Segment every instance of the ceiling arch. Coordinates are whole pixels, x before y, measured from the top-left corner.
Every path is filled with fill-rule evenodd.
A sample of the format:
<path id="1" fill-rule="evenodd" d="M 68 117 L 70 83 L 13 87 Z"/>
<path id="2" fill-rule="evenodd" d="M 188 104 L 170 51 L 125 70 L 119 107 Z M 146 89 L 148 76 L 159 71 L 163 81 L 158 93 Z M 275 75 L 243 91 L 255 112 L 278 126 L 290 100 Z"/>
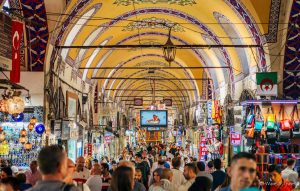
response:
<path id="1" fill-rule="evenodd" d="M 109 3 L 93 2 L 89 0 L 81 1 L 70 3 L 66 10 L 66 13 L 77 13 L 62 15 L 60 19 L 70 21 L 70 17 L 75 22 L 64 25 L 66 33 L 59 31 L 56 42 L 62 45 L 70 43 L 74 45 L 93 45 L 138 44 L 145 44 L 149 43 L 160 44 L 165 44 L 167 37 L 167 27 L 161 26 L 155 22 L 160 21 L 169 25 L 174 24 L 176 25 L 172 32 L 172 41 L 176 44 L 238 44 L 242 43 L 247 44 L 262 44 L 263 38 L 260 31 L 260 27 L 254 24 L 257 17 L 257 13 L 253 13 L 254 17 L 250 14 L 257 9 L 246 10 L 245 5 L 253 3 L 249 0 L 244 0 L 240 1 L 232 0 L 217 0 L 208 2 L 203 0 L 195 1 L 196 3 L 189 6 L 174 4 L 168 4 L 158 1 L 155 5 L 149 1 L 146 3 L 135 4 L 135 9 L 132 5 L 124 6 L 113 2 Z M 214 88 L 219 88 L 220 84 L 229 83 L 228 79 L 233 83 L 236 75 L 242 74 L 249 75 L 249 68 L 253 66 L 255 56 L 257 55 L 259 59 L 259 64 L 264 67 L 266 60 L 263 50 L 259 48 L 255 49 L 253 56 L 244 50 L 225 48 L 218 49 L 209 49 L 177 50 L 176 58 L 174 64 L 179 64 L 186 67 L 193 66 L 230 66 L 230 69 L 222 69 L 218 70 L 210 69 L 193 71 L 189 69 L 182 71 L 168 71 L 174 76 L 178 78 L 182 77 L 191 78 L 201 77 L 205 75 L 212 79 Z M 142 70 L 136 70 L 130 71 L 122 69 L 116 69 L 104 70 L 100 67 L 105 67 L 138 66 L 138 63 L 143 63 L 149 61 L 154 66 L 159 62 L 165 62 L 161 53 L 154 49 L 144 50 L 127 50 L 127 51 L 115 49 L 108 50 L 94 49 L 71 49 L 64 52 L 64 48 L 61 53 L 63 57 L 68 58 L 75 63 L 76 68 L 83 67 L 95 67 L 99 69 L 87 70 L 77 70 L 82 74 L 82 78 L 87 81 L 94 77 L 101 76 L 107 77 L 111 76 L 115 77 L 134 76 L 150 76 Z M 129 80 L 101 80 L 103 92 L 110 96 L 115 96 L 116 92 L 105 91 L 106 88 L 110 89 L 118 87 L 128 88 Z M 186 85 L 197 90 L 190 96 L 193 101 L 197 101 L 201 97 L 203 87 L 204 83 L 196 81 L 189 81 Z M 102 5 L 100 9 L 95 12 L 90 16 L 85 13 L 89 13 L 97 3 Z M 222 24 L 224 21 L 231 22 L 231 26 Z M 82 28 L 77 26 L 77 22 L 82 22 Z M 77 35 L 73 32 L 74 27 L 76 27 Z M 234 23 L 243 23 L 247 23 L 243 25 L 237 25 Z M 81 20 L 82 16 L 86 16 L 85 21 Z M 234 91 L 234 83 L 232 85 L 231 90 Z M 120 91 L 116 94 L 126 94 Z M 216 14 L 222 12 L 222 16 Z M 143 83 L 137 82 L 137 86 Z M 140 21 L 147 21 L 146 24 Z M 171 85 L 171 81 L 166 83 Z M 236 39 L 231 38 L 233 35 Z M 85 1 L 85 5 L 81 4 Z"/>

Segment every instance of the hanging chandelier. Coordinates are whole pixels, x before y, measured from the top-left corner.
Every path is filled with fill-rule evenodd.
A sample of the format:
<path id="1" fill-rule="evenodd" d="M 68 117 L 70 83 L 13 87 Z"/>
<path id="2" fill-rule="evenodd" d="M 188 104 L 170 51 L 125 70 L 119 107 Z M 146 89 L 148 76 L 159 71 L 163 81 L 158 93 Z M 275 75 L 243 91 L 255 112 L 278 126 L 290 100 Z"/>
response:
<path id="1" fill-rule="evenodd" d="M 169 67 L 171 64 L 171 62 L 173 62 L 175 58 L 176 54 L 176 48 L 171 40 L 171 33 L 172 27 L 170 27 L 169 30 L 168 39 L 164 46 L 163 47 L 163 52 L 165 60 L 169 63 Z"/>

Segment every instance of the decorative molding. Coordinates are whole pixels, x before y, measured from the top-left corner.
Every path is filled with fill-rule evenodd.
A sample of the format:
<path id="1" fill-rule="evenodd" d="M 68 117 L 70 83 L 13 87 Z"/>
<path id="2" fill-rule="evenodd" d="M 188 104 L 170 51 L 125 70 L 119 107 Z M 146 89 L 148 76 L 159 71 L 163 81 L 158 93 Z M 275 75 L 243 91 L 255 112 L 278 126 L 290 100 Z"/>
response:
<path id="1" fill-rule="evenodd" d="M 272 0 L 271 3 L 269 19 L 268 34 L 265 35 L 266 41 L 269 43 L 276 43 L 277 41 L 278 27 L 280 11 L 281 4 L 281 0 Z"/>
<path id="2" fill-rule="evenodd" d="M 125 6 L 133 5 L 133 4 L 150 3 L 155 4 L 160 3 L 175 4 L 183 6 L 190 5 L 195 5 L 196 3 L 196 1 L 194 0 L 117 0 L 113 3 L 115 4 Z"/>

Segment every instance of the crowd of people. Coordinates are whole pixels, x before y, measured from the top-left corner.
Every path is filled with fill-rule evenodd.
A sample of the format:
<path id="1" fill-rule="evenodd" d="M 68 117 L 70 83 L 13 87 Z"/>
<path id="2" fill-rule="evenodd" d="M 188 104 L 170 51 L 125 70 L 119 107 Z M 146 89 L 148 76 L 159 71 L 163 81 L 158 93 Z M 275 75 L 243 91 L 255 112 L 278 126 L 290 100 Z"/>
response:
<path id="1" fill-rule="evenodd" d="M 225 191 L 235 191 L 251 189 L 254 190 L 277 191 L 289 191 L 299 189 L 299 172 L 294 171 L 295 160 L 289 159 L 286 167 L 278 166 L 270 164 L 268 169 L 269 173 L 269 181 L 261 181 L 258 175 L 257 170 L 256 157 L 250 153 L 241 152 L 232 157 L 230 167 L 224 168 L 222 159 L 218 158 L 208 162 L 202 161 L 198 161 L 195 158 L 182 156 L 178 149 L 173 146 L 167 149 L 163 146 L 158 151 L 150 145 L 146 148 L 139 148 L 131 149 L 129 145 L 117 161 L 104 158 L 99 162 L 96 158 L 92 161 L 86 160 L 82 157 L 77 158 L 76 163 L 69 159 L 66 153 L 62 147 L 58 145 L 43 147 L 39 153 L 37 161 L 32 161 L 29 169 L 23 173 L 18 171 L 18 169 L 7 162 L 1 164 L 1 176 L 0 191 L 21 191 L 25 190 L 32 191 L 118 191 Z"/>

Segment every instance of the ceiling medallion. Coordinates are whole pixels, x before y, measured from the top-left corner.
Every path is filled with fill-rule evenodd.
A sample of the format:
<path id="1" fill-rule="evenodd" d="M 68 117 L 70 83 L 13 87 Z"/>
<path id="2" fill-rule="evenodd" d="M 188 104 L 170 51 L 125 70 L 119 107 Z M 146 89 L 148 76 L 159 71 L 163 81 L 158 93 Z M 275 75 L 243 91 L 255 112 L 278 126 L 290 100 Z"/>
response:
<path id="1" fill-rule="evenodd" d="M 172 22 L 166 19 L 157 18 L 155 17 L 150 17 L 152 18 L 147 18 L 136 21 L 134 21 L 128 24 L 123 30 L 124 31 L 132 31 L 137 29 L 141 30 L 139 29 L 168 29 L 171 27 L 174 32 L 183 32 L 185 31 L 183 27 L 180 25 Z"/>
<path id="2" fill-rule="evenodd" d="M 131 5 L 134 3 L 136 4 L 145 3 L 151 3 L 155 4 L 158 3 L 162 3 L 175 4 L 183 6 L 189 5 L 193 5 L 196 4 L 195 0 L 116 0 L 114 3 L 114 4 L 126 6 Z"/>

